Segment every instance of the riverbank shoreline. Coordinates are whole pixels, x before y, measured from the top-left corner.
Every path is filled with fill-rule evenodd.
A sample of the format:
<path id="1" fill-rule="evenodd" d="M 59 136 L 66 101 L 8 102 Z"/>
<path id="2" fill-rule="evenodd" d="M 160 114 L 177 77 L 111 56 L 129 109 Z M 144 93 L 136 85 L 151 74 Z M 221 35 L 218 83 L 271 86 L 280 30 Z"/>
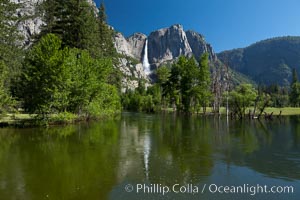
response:
<path id="1" fill-rule="evenodd" d="M 22 114 L 7 114 L 3 116 L 0 116 L 0 128 L 7 127 L 14 127 L 21 128 L 30 127 L 47 126 L 64 125 L 73 124 L 86 121 L 101 120 L 109 119 L 109 118 L 115 117 L 120 114 L 117 114 L 113 116 L 108 116 L 104 115 L 96 119 L 94 119 L 79 117 L 73 114 L 68 113 L 64 114 L 55 115 L 49 118 L 48 121 L 41 119 L 35 114 L 28 114 L 24 113 Z M 264 110 L 268 114 L 273 113 L 274 116 L 285 116 L 300 115 L 300 108 L 287 107 L 283 108 L 277 108 L 269 107 Z M 226 108 L 221 106 L 220 111 L 220 115 L 225 116 L 226 114 Z M 211 107 L 208 107 L 205 115 L 210 115 L 214 114 Z M 173 109 L 166 109 L 161 111 L 170 113 L 174 112 Z M 252 108 L 246 109 L 246 113 L 250 111 Z M 204 115 L 201 112 L 194 115 Z"/>
<path id="2" fill-rule="evenodd" d="M 78 116 L 74 114 L 70 113 L 62 113 L 48 116 L 46 119 L 41 117 L 36 114 L 29 114 L 24 113 L 20 114 L 7 114 L 0 116 L 0 128 L 9 127 L 23 128 L 30 127 L 42 127 L 66 125 L 74 124 L 84 122 L 95 121 L 100 120 L 104 120 L 108 119 L 115 118 L 120 115 L 120 113 L 116 113 L 113 115 L 106 115 L 104 114 L 96 118 L 94 117 L 88 117 Z"/>

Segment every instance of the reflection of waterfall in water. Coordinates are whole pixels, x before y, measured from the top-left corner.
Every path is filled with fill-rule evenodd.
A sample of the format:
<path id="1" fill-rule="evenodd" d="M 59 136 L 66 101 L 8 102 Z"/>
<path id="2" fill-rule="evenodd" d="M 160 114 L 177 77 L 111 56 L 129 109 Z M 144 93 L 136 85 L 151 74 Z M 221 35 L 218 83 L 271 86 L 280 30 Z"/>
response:
<path id="1" fill-rule="evenodd" d="M 144 70 L 146 75 L 149 75 L 151 72 L 150 66 L 148 58 L 148 40 L 146 40 L 145 45 L 144 53 L 143 64 Z"/>
<path id="2" fill-rule="evenodd" d="M 151 144 L 150 137 L 148 134 L 146 134 L 144 140 L 144 162 L 145 168 L 146 176 L 147 180 L 149 176 L 149 157 L 151 148 Z"/>

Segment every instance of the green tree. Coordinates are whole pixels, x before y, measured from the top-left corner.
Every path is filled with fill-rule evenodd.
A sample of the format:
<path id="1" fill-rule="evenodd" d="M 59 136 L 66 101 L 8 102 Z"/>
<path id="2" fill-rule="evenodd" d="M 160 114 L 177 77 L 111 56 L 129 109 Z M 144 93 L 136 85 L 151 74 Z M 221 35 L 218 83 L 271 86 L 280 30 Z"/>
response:
<path id="1" fill-rule="evenodd" d="M 45 117 L 49 114 L 63 112 L 68 112 L 77 113 L 79 117 L 83 117 L 87 119 L 99 117 L 99 115 L 110 115 L 120 111 L 120 100 L 116 88 L 108 83 L 108 78 L 112 68 L 112 63 L 110 59 L 93 59 L 87 50 L 63 48 L 61 40 L 54 34 L 48 34 L 41 39 L 28 54 L 25 60 L 24 73 L 22 82 L 24 90 L 21 95 L 24 99 L 25 108 L 31 113 L 37 113 L 41 114 Z"/>
<path id="2" fill-rule="evenodd" d="M 7 67 L 3 61 L 0 61 L 0 114 L 3 113 L 7 112 L 13 104 L 13 100 L 11 98 L 9 90 L 8 91 L 7 83 L 6 83 L 9 72 L 7 68 Z"/>
<path id="3" fill-rule="evenodd" d="M 99 35 L 99 39 L 100 49 L 102 56 L 107 57 L 117 56 L 116 55 L 116 51 L 112 40 L 114 31 L 112 29 L 106 22 L 107 18 L 105 10 L 105 6 L 103 2 L 101 2 L 99 9 L 98 17 Z"/>
<path id="4" fill-rule="evenodd" d="M 296 68 L 293 68 L 292 75 L 292 80 L 291 85 L 293 85 L 293 84 L 298 82 L 298 76 Z"/>
<path id="5" fill-rule="evenodd" d="M 293 107 L 298 107 L 300 104 L 300 84 L 298 80 L 298 77 L 296 69 L 294 68 L 293 70 L 291 86 L 290 93 L 290 102 Z"/>
<path id="6" fill-rule="evenodd" d="M 206 112 L 206 108 L 208 105 L 211 99 L 211 95 L 212 96 L 210 87 L 211 85 L 211 76 L 209 66 L 209 54 L 207 53 L 205 53 L 201 56 L 200 61 L 200 68 L 199 77 L 200 95 L 199 99 L 203 108 L 204 115 Z"/>
<path id="7" fill-rule="evenodd" d="M 90 56 L 88 52 L 76 49 L 71 49 L 68 56 L 65 60 L 65 64 L 68 69 L 70 69 L 71 77 L 70 90 L 69 101 L 70 101 L 68 110 L 72 112 L 78 113 L 80 115 L 89 115 L 88 109 L 89 105 L 97 99 L 99 101 L 101 97 L 111 99 L 103 95 L 109 93 L 104 91 L 111 87 L 106 86 L 109 75 L 112 69 L 112 63 L 110 59 L 94 59 Z M 102 91 L 104 92 L 102 95 L 100 95 Z"/>
<path id="8" fill-rule="evenodd" d="M 156 72 L 157 78 L 157 82 L 161 85 L 165 84 L 169 79 L 171 75 L 171 71 L 170 68 L 164 65 L 164 66 L 159 67 Z"/>
<path id="9" fill-rule="evenodd" d="M 68 91 L 67 87 L 70 77 L 69 69 L 64 65 L 64 59 L 68 53 L 68 49 L 62 49 L 62 43 L 60 39 L 53 34 L 48 34 L 41 39 L 28 53 L 25 59 L 24 70 L 24 74 L 21 81 L 22 85 L 22 89 L 21 97 L 24 101 L 24 106 L 27 111 L 31 113 L 36 113 L 45 114 L 62 111 L 68 106 Z"/>
<path id="10" fill-rule="evenodd" d="M 234 89 L 236 90 L 231 91 L 229 95 L 230 105 L 231 103 L 231 108 L 236 115 L 238 115 L 239 118 L 243 118 L 245 114 L 246 108 L 252 105 L 254 105 L 254 101 L 256 100 L 257 96 L 257 91 L 249 84 L 241 84 Z"/>
<path id="11" fill-rule="evenodd" d="M 166 91 L 164 91 L 165 85 L 168 82 L 171 75 L 171 71 L 169 67 L 165 66 L 162 66 L 158 68 L 156 72 L 157 78 L 157 83 L 159 86 L 160 94 L 161 94 L 160 98 L 162 102 L 161 102 L 164 109 L 166 106 Z"/>
<path id="12" fill-rule="evenodd" d="M 22 49 L 20 46 L 22 37 L 17 29 L 17 22 L 23 20 L 16 15 L 16 11 L 20 6 L 14 3 L 9 0 L 0 0 L 0 80 L 0 110 L 4 111 L 10 108 L 13 103 L 12 92 L 15 87 L 17 78 L 19 75 L 22 61 L 23 53 Z"/>
<path id="13" fill-rule="evenodd" d="M 290 100 L 291 106 L 296 107 L 298 107 L 300 104 L 300 84 L 299 82 L 295 82 L 293 85 L 292 83 L 290 95 Z"/>
<path id="14" fill-rule="evenodd" d="M 38 39 L 49 33 L 56 34 L 62 41 L 63 47 L 67 46 L 73 48 L 84 49 L 88 50 L 90 54 L 94 57 L 99 57 L 99 46 L 98 37 L 99 27 L 97 22 L 97 18 L 95 12 L 95 8 L 85 0 L 66 0 L 62 1 L 58 0 L 45 0 L 40 7 L 40 14 L 45 24 L 41 29 L 41 33 L 37 37 Z"/>

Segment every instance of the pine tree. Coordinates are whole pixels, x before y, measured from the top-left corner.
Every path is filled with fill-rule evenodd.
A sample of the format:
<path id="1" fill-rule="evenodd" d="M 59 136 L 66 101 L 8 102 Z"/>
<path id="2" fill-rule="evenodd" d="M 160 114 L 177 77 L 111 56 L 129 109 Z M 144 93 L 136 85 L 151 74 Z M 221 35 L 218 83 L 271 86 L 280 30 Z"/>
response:
<path id="1" fill-rule="evenodd" d="M 296 68 L 293 68 L 292 75 L 292 80 L 291 85 L 292 85 L 297 82 L 298 82 L 298 76 Z"/>
<path id="2" fill-rule="evenodd" d="M 0 0 L 0 80 L 0 109 L 7 110 L 10 104 L 12 103 L 11 92 L 14 83 L 20 71 L 21 66 L 22 54 L 22 50 L 19 45 L 20 43 L 21 37 L 17 29 L 17 22 L 21 20 L 16 14 L 16 11 L 19 7 L 19 5 L 11 2 L 10 0 Z"/>
<path id="3" fill-rule="evenodd" d="M 297 107 L 300 105 L 300 83 L 298 81 L 298 77 L 296 69 L 294 67 L 292 77 L 291 89 L 290 96 L 290 102 L 292 106 Z"/>
<path id="4" fill-rule="evenodd" d="M 201 102 L 203 109 L 204 114 L 206 111 L 206 107 L 207 107 L 211 97 L 211 90 L 210 92 L 211 81 L 209 65 L 209 59 L 208 61 L 209 54 L 207 53 L 205 53 L 201 56 L 200 61 L 200 65 L 199 82 L 201 90 Z"/>
<path id="5" fill-rule="evenodd" d="M 41 33 L 37 37 L 38 39 L 49 33 L 52 33 L 56 35 L 62 40 L 62 44 L 64 47 L 67 46 L 72 48 L 76 48 L 84 50 L 88 50 L 90 54 L 94 57 L 99 57 L 99 50 L 100 48 L 97 41 L 99 29 L 97 20 L 97 16 L 95 8 L 86 1 L 88 0 L 66 0 L 62 1 L 58 0 L 45 0 L 40 7 L 40 14 L 45 24 L 42 28 Z"/>
<path id="6" fill-rule="evenodd" d="M 113 30 L 108 25 L 106 19 L 107 21 L 107 17 L 105 11 L 105 6 L 103 2 L 102 2 L 99 8 L 98 18 L 99 28 L 99 39 L 100 49 L 103 57 L 112 57 L 116 55 L 116 51 L 114 46 L 112 38 L 113 38 Z"/>

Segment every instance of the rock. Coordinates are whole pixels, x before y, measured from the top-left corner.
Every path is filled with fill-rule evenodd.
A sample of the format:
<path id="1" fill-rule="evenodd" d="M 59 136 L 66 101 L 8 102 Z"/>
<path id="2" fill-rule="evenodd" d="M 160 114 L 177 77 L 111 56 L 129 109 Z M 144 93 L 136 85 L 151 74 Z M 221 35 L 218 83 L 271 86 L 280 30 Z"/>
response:
<path id="1" fill-rule="evenodd" d="M 138 61 L 142 61 L 143 52 L 147 36 L 141 33 L 136 33 L 129 37 L 130 38 L 126 38 L 120 33 L 116 33 L 114 40 L 115 45 L 117 52 L 123 55 L 129 56 L 137 60 Z"/>
<path id="2" fill-rule="evenodd" d="M 190 46 L 192 50 L 193 54 L 197 60 L 199 59 L 202 54 L 208 52 L 209 54 L 209 59 L 212 61 L 216 61 L 217 59 L 217 57 L 212 48 L 210 44 L 206 43 L 206 42 L 203 35 L 200 34 L 191 30 L 189 30 L 185 32 Z"/>
<path id="3" fill-rule="evenodd" d="M 37 5 L 41 3 L 44 0 L 10 0 L 10 1 L 21 5 L 21 8 L 18 9 L 16 15 L 20 17 L 24 17 L 27 19 L 18 23 L 18 29 L 23 37 L 21 44 L 24 46 L 30 45 L 30 41 L 32 36 L 39 33 L 40 32 L 40 28 L 43 23 L 41 19 L 39 17 L 35 17 Z"/>
<path id="4" fill-rule="evenodd" d="M 144 52 L 143 52 L 144 50 L 145 42 L 147 38 L 147 36 L 141 33 L 135 33 L 127 39 L 128 42 L 131 48 L 131 53 L 134 57 L 136 59 L 140 61 L 142 61 Z"/>
<path id="5" fill-rule="evenodd" d="M 117 53 L 127 56 L 132 57 L 134 57 L 132 53 L 131 52 L 131 48 L 127 40 L 123 35 L 123 34 L 118 32 L 118 33 L 115 34 L 114 40 L 114 44 L 117 51 Z"/>
<path id="6" fill-rule="evenodd" d="M 157 64 L 173 60 L 177 58 L 182 55 L 187 56 L 192 55 L 192 50 L 189 44 L 185 33 L 182 26 L 180 25 L 174 25 L 169 28 L 164 28 L 153 32 L 149 35 L 148 42 L 148 46 L 149 60 L 150 64 Z"/>

